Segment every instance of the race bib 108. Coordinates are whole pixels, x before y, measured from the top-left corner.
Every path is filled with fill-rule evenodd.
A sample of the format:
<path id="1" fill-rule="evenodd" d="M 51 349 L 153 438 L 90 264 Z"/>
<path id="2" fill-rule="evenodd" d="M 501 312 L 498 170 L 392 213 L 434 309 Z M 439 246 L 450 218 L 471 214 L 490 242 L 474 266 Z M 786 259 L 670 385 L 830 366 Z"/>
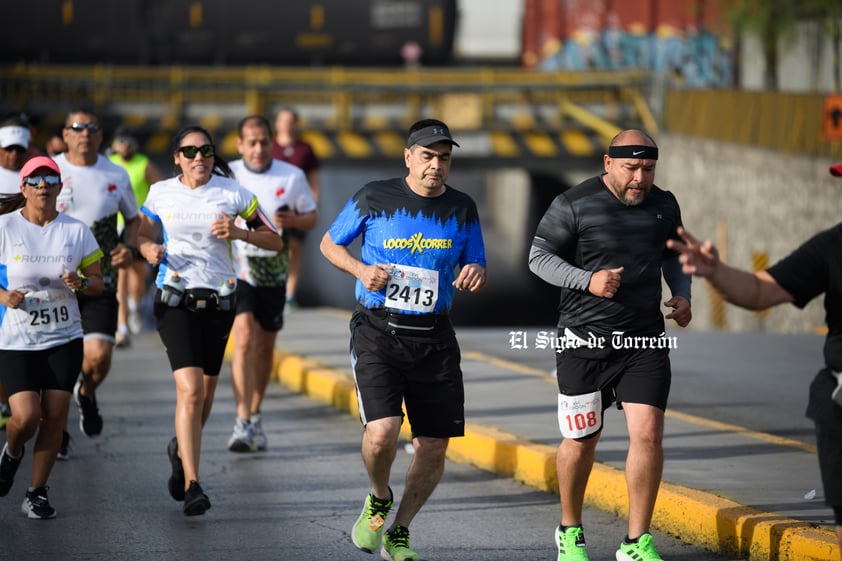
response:
<path id="1" fill-rule="evenodd" d="M 558 402 L 558 418 L 560 430 L 563 437 L 572 439 L 585 437 L 600 430 L 602 425 L 602 405 L 601 390 L 592 393 L 570 396 L 559 393 Z"/>

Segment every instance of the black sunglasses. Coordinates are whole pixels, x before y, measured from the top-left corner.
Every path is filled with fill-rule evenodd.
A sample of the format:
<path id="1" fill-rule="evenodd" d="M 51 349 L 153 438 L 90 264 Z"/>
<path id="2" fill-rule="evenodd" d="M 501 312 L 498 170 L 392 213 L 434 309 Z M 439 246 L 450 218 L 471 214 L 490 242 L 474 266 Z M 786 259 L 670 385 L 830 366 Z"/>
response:
<path id="1" fill-rule="evenodd" d="M 23 179 L 25 184 L 31 187 L 38 187 L 43 181 L 48 188 L 58 186 L 61 182 L 60 176 L 56 175 L 47 175 L 43 176 L 29 176 Z"/>
<path id="2" fill-rule="evenodd" d="M 98 132 L 101 128 L 99 124 L 95 123 L 81 123 L 75 122 L 65 127 L 66 128 L 80 133 L 87 129 L 89 132 L 93 133 Z"/>
<path id="3" fill-rule="evenodd" d="M 199 147 L 195 146 L 181 146 L 176 150 L 180 152 L 187 158 L 192 160 L 199 152 L 205 158 L 213 157 L 215 154 L 215 147 L 211 144 L 206 144 Z"/>
<path id="4" fill-rule="evenodd" d="M 28 150 L 22 146 L 18 145 L 12 145 L 7 147 L 3 147 L 3 150 L 8 151 L 13 151 L 18 153 L 19 154 L 25 153 Z"/>

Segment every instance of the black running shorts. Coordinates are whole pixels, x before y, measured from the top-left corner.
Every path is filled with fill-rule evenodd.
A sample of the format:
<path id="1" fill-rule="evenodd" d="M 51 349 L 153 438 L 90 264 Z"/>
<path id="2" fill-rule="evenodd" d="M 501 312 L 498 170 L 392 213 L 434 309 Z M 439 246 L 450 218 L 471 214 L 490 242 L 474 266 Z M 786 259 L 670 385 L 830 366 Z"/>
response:
<path id="1" fill-rule="evenodd" d="M 267 332 L 277 332 L 282 329 L 284 321 L 284 309 L 286 301 L 286 289 L 285 284 L 275 287 L 256 287 L 242 280 L 238 280 L 237 287 L 237 297 L 236 314 L 251 312 L 262 329 Z"/>
<path id="2" fill-rule="evenodd" d="M 83 331 L 85 338 L 98 338 L 114 342 L 117 328 L 118 316 L 118 302 L 114 291 L 105 291 L 97 295 L 88 296 L 83 293 L 76 293 L 81 316 Z"/>
<path id="3" fill-rule="evenodd" d="M 351 318 L 351 357 L 362 423 L 388 417 L 403 417 L 401 405 L 404 401 L 413 436 L 441 438 L 464 436 L 464 391 L 461 367 L 461 355 L 455 335 L 449 321 L 428 338 L 403 336 L 385 332 L 383 328 L 374 326 L 359 310 Z"/>
<path id="4" fill-rule="evenodd" d="M 190 311 L 183 307 L 170 307 L 160 301 L 160 295 L 156 293 L 154 308 L 157 329 L 166 350 L 172 371 L 187 367 L 200 367 L 205 375 L 217 376 L 220 372 L 228 339 L 234 319 L 235 310 L 223 311 L 213 309 Z"/>
<path id="5" fill-rule="evenodd" d="M 668 349 L 613 349 L 609 343 L 603 348 L 568 348 L 556 354 L 556 366 L 559 391 L 565 395 L 577 395 L 602 390 L 602 403 L 603 411 L 616 401 L 620 405 L 624 402 L 652 405 L 662 410 L 666 410 L 671 381 L 671 369 Z M 559 337 L 563 337 L 563 330 L 559 330 Z"/>
<path id="6" fill-rule="evenodd" d="M 0 350 L 0 380 L 8 396 L 23 391 L 40 392 L 44 390 L 61 390 L 71 393 L 81 370 L 83 355 L 83 339 L 73 339 L 67 343 L 42 350 Z"/>

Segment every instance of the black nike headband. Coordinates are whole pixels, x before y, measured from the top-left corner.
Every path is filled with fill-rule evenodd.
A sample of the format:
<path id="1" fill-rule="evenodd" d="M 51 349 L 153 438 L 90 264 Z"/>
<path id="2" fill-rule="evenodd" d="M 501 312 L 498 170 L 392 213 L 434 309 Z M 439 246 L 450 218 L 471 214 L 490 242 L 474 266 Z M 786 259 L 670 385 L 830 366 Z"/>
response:
<path id="1" fill-rule="evenodd" d="M 658 160 L 658 148 L 656 147 L 640 145 L 624 145 L 622 146 L 610 146 L 608 150 L 608 156 L 612 158 L 620 158 L 641 159 Z"/>

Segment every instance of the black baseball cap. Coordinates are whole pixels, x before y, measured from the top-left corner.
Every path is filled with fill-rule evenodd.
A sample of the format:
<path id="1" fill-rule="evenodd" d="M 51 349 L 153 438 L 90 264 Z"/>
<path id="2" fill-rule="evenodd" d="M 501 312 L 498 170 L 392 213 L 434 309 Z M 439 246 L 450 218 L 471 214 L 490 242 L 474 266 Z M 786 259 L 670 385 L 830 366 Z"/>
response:
<path id="1" fill-rule="evenodd" d="M 442 125 L 431 125 L 412 132 L 407 139 L 407 148 L 417 144 L 426 147 L 439 142 L 449 142 L 451 145 L 459 147 L 458 143 L 454 141 L 448 128 Z"/>

